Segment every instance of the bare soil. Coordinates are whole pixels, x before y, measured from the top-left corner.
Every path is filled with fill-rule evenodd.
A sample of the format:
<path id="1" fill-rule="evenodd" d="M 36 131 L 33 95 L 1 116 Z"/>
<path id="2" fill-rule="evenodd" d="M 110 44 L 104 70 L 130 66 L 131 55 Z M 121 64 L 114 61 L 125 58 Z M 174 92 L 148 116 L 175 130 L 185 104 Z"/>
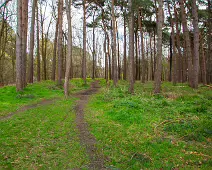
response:
<path id="1" fill-rule="evenodd" d="M 78 100 L 75 108 L 76 114 L 76 122 L 77 128 L 79 132 L 79 136 L 81 144 L 85 146 L 87 154 L 89 155 L 90 163 L 88 168 L 94 170 L 92 169 L 101 170 L 106 169 L 104 166 L 104 157 L 102 151 L 98 150 L 96 146 L 97 142 L 94 136 L 90 133 L 88 125 L 84 117 L 84 111 L 85 107 L 89 100 L 89 96 L 96 93 L 100 87 L 98 81 L 92 83 L 90 88 L 89 89 L 76 94 L 75 97 L 79 98 L 81 100 Z"/>

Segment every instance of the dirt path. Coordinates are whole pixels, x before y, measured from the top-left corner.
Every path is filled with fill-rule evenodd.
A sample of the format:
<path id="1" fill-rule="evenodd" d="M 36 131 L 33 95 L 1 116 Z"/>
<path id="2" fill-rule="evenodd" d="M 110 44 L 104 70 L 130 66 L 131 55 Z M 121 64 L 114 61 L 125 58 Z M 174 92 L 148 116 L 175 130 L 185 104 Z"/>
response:
<path id="1" fill-rule="evenodd" d="M 89 89 L 76 94 L 75 97 L 79 98 L 80 100 L 77 101 L 77 104 L 75 108 L 76 114 L 76 123 L 79 133 L 80 140 L 81 144 L 85 146 L 88 156 L 89 154 L 90 162 L 89 169 L 93 169 L 100 170 L 107 169 L 105 168 L 104 167 L 104 158 L 102 153 L 98 151 L 96 147 L 96 142 L 97 144 L 95 137 L 89 132 L 88 125 L 85 120 L 84 117 L 84 109 L 89 100 L 89 96 L 96 93 L 98 91 L 99 85 L 97 80 L 96 82 L 95 82 L 91 84 L 91 88 Z"/>
<path id="2" fill-rule="evenodd" d="M 8 114 L 6 116 L 0 117 L 0 121 L 3 120 L 9 119 L 10 118 L 14 115 L 28 110 L 35 108 L 42 105 L 43 106 L 51 104 L 56 100 L 59 98 L 54 98 L 52 99 L 45 99 L 37 103 L 29 105 L 24 106 L 20 108 L 16 111 Z"/>

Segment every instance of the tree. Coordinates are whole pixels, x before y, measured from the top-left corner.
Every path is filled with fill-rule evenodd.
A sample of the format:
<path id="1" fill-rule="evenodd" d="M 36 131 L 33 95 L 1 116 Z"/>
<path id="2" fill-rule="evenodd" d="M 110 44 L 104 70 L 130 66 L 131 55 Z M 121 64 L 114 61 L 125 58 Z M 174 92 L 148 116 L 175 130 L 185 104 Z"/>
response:
<path id="1" fill-rule="evenodd" d="M 58 83 L 57 81 L 58 85 L 60 85 L 62 84 L 62 52 L 63 44 L 62 46 L 63 30 L 62 31 L 63 23 L 63 0 L 59 0 L 58 11 L 58 22 L 59 20 L 58 27 L 59 31 L 58 38 Z"/>
<path id="2" fill-rule="evenodd" d="M 16 45 L 16 90 L 19 91 L 23 90 L 23 89 L 26 85 L 26 53 L 27 37 L 28 11 L 28 0 L 17 0 L 17 26 Z"/>
<path id="3" fill-rule="evenodd" d="M 198 12 L 196 2 L 196 0 L 192 0 L 192 11 L 193 19 L 194 35 L 194 46 L 193 63 L 193 72 L 194 70 L 193 75 L 194 73 L 193 78 L 193 83 L 192 87 L 194 88 L 198 88 L 199 72 L 199 35 L 198 18 Z"/>
<path id="4" fill-rule="evenodd" d="M 29 83 L 33 83 L 33 63 L 34 47 L 34 41 L 35 37 L 34 39 L 35 25 L 35 12 L 37 1 L 38 0 L 33 0 L 32 13 L 31 23 L 30 38 L 30 49 L 29 60 L 29 64 L 28 69 L 29 67 L 28 74 L 28 81 Z"/>
<path id="5" fill-rule="evenodd" d="M 112 0 L 111 8 L 112 14 L 112 65 L 113 69 L 112 67 L 113 73 L 113 83 L 116 88 L 118 82 L 117 65 L 116 50 L 116 24 L 115 11 L 114 7 L 115 9 L 115 0 Z"/>
<path id="6" fill-rule="evenodd" d="M 87 10 L 86 4 L 86 0 L 83 0 L 83 52 L 82 67 L 82 77 L 84 81 L 84 84 L 86 84 L 86 8 Z"/>
<path id="7" fill-rule="evenodd" d="M 161 82 L 162 66 L 162 34 L 163 20 L 164 22 L 163 16 L 164 18 L 163 9 L 163 0 L 158 0 L 159 5 L 158 10 L 158 17 L 157 34 L 158 38 L 157 43 L 157 51 L 158 49 L 157 58 L 157 64 L 155 74 L 155 80 L 154 89 L 154 93 L 157 94 L 161 92 Z"/>
<path id="8" fill-rule="evenodd" d="M 133 4 L 132 0 L 129 0 L 129 79 L 130 83 L 129 92 L 132 93 L 134 92 L 134 70 L 133 72 L 134 68 L 134 13 L 132 8 Z"/>
<path id="9" fill-rule="evenodd" d="M 66 59 L 66 66 L 65 79 L 64 88 L 65 96 L 68 97 L 69 93 L 68 95 L 69 86 L 70 70 L 71 65 L 72 51 L 72 31 L 71 14 L 71 8 L 72 0 L 67 0 L 65 1 L 66 3 L 66 12 L 68 23 L 68 51 Z"/>

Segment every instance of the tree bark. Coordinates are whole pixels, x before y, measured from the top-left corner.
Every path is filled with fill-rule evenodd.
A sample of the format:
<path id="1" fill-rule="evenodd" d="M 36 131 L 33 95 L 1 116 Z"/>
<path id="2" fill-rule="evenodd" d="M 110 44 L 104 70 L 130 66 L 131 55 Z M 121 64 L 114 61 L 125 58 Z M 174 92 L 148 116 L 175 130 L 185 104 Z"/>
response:
<path id="1" fill-rule="evenodd" d="M 66 59 L 66 70 L 65 75 L 64 92 L 66 97 L 68 97 L 69 93 L 69 86 L 70 70 L 71 65 L 72 51 L 72 23 L 71 18 L 72 20 L 71 13 L 71 8 L 72 0 L 66 0 L 66 12 L 68 24 L 68 51 Z"/>
<path id="2" fill-rule="evenodd" d="M 39 15 L 38 5 L 37 3 L 37 14 L 36 12 L 37 18 L 36 17 L 37 21 L 37 81 L 39 82 L 41 80 L 40 75 L 40 49 L 39 51 L 40 46 L 39 31 L 39 17 L 38 13 Z"/>
<path id="3" fill-rule="evenodd" d="M 198 11 L 196 3 L 196 0 L 192 0 L 193 4 L 192 2 L 192 13 L 193 19 L 194 35 L 194 47 L 193 64 L 193 86 L 191 87 L 195 88 L 198 88 L 199 69 L 199 35 L 198 18 Z"/>
<path id="4" fill-rule="evenodd" d="M 34 38 L 35 26 L 35 12 L 37 1 L 38 0 L 33 0 L 32 13 L 31 23 L 30 38 L 30 50 L 29 59 L 28 74 L 28 81 L 29 83 L 33 83 L 33 70 L 34 72 L 33 66 L 33 62 L 34 58 L 33 60 L 34 50 L 34 42 L 35 36 Z"/>
<path id="5" fill-rule="evenodd" d="M 127 39 L 126 30 L 126 11 L 125 9 L 124 18 L 124 48 L 123 46 L 124 50 L 124 57 L 123 55 L 124 59 L 124 63 L 123 74 L 123 79 L 126 80 L 127 78 L 127 59 L 126 52 L 127 54 L 126 50 L 127 46 L 126 48 L 126 37 Z"/>
<path id="6" fill-rule="evenodd" d="M 157 33 L 158 37 L 157 46 L 158 53 L 157 54 L 157 65 L 155 73 L 155 80 L 154 89 L 154 93 L 157 94 L 161 92 L 161 82 L 162 66 L 162 29 L 164 20 L 163 19 L 163 0 L 158 0 L 159 4 L 158 13 L 158 18 Z"/>
<path id="7" fill-rule="evenodd" d="M 134 15 L 132 7 L 133 5 L 132 0 L 129 0 L 129 78 L 130 84 L 129 91 L 131 94 L 134 93 L 134 70 L 133 72 L 134 68 Z"/>
<path id="8" fill-rule="evenodd" d="M 86 0 L 83 0 L 83 52 L 82 67 L 82 77 L 84 81 L 84 84 L 86 84 Z"/>
<path id="9" fill-rule="evenodd" d="M 181 16 L 182 18 L 183 32 L 185 40 L 186 47 L 185 52 L 186 50 L 186 54 L 188 61 L 188 74 L 189 84 L 192 88 L 193 86 L 193 69 L 192 58 L 191 43 L 189 35 L 189 31 L 188 29 L 186 15 L 184 5 L 184 1 L 182 0 L 180 0 Z"/>
<path id="10" fill-rule="evenodd" d="M 57 19 L 56 27 L 55 32 L 54 47 L 53 56 L 52 67 L 52 71 L 51 80 L 54 81 L 55 81 L 55 77 L 56 67 L 56 61 L 57 49 L 58 35 L 58 28 L 59 20 Z"/>
<path id="11" fill-rule="evenodd" d="M 111 8 L 112 14 L 112 65 L 113 69 L 112 67 L 113 75 L 112 73 L 113 77 L 113 84 L 116 88 L 118 81 L 118 76 L 117 71 L 118 73 L 117 66 L 116 50 L 116 23 L 115 12 L 114 5 L 115 1 L 114 3 L 115 0 L 112 0 L 112 4 Z"/>
<path id="12" fill-rule="evenodd" d="M 62 45 L 63 41 L 62 43 L 63 33 L 62 29 L 63 25 L 63 0 L 59 0 L 58 11 L 58 22 L 59 20 L 58 27 L 58 32 L 59 30 L 58 35 L 58 82 L 57 80 L 58 85 L 62 85 L 62 55 L 63 43 Z"/>

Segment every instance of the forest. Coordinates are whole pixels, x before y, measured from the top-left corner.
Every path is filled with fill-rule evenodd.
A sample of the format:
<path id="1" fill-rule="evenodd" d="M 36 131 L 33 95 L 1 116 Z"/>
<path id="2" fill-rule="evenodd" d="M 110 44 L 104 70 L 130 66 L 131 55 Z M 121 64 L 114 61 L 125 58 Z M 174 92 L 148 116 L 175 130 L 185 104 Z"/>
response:
<path id="1" fill-rule="evenodd" d="M 94 169 L 98 170 L 107 169 L 115 170 L 166 169 L 212 169 L 212 39 L 212 13 L 211 0 L 0 0 L 0 169 Z"/>

